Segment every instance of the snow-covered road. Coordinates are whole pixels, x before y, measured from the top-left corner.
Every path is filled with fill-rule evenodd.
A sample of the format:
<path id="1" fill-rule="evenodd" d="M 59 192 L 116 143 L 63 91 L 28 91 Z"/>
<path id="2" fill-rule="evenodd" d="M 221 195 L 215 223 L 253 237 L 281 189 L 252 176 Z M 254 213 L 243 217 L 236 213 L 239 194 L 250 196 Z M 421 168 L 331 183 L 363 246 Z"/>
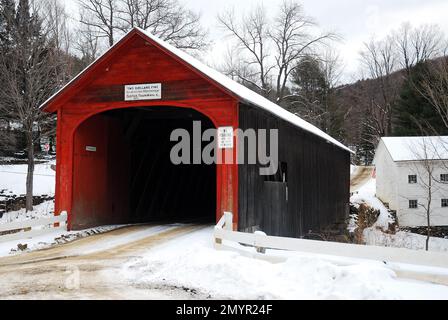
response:
<path id="1" fill-rule="evenodd" d="M 160 226 L 143 225 L 126 227 L 41 251 L 0 258 L 0 299 L 448 299 L 448 287 L 422 282 L 398 280 L 394 272 L 379 262 L 354 263 L 342 266 L 312 255 L 289 253 L 287 262 L 274 264 L 264 261 L 245 257 L 235 252 L 214 251 L 212 239 L 213 226 L 172 224 Z"/>
<path id="2" fill-rule="evenodd" d="M 133 226 L 86 238 L 67 244 L 58 246 L 48 249 L 0 259 L 0 299 L 189 299 L 193 298 L 192 294 L 186 289 L 174 286 L 161 287 L 134 283 L 123 277 L 118 276 L 120 271 L 126 262 L 163 243 L 178 237 L 205 228 L 199 225 L 165 225 L 163 226 Z"/>
<path id="3" fill-rule="evenodd" d="M 356 167 L 353 172 L 351 176 L 350 187 L 350 192 L 354 193 L 360 191 L 360 189 L 372 179 L 372 176 L 374 172 L 374 167 Z"/>

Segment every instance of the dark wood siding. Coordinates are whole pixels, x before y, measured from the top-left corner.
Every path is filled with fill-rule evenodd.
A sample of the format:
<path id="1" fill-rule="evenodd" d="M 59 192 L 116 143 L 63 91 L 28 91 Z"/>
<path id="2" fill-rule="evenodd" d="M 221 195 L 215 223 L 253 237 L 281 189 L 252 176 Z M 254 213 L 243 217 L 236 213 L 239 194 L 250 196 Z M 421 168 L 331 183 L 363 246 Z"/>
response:
<path id="1" fill-rule="evenodd" d="M 249 232 L 261 229 L 270 235 L 292 237 L 302 237 L 311 231 L 318 232 L 322 228 L 345 219 L 348 214 L 350 179 L 350 153 L 332 144 L 317 136 L 295 126 L 265 111 L 241 104 L 240 108 L 239 117 L 240 128 L 244 130 L 249 129 L 279 129 L 279 162 L 287 163 L 287 183 L 275 182 L 266 182 L 266 177 L 261 176 L 259 171 L 260 165 L 251 165 L 245 164 L 239 166 L 239 230 Z"/>

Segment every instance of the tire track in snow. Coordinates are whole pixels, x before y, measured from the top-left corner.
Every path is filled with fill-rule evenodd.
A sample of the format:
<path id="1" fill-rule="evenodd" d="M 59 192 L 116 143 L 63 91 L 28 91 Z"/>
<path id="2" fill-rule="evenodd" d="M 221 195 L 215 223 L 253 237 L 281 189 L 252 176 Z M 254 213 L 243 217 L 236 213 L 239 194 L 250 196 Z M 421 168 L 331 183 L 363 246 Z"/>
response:
<path id="1" fill-rule="evenodd" d="M 48 249 L 18 256 L 0 259 L 0 299 L 16 298 L 25 299 L 45 298 L 82 299 L 136 299 L 147 298 L 151 299 L 164 298 L 177 298 L 188 299 L 192 298 L 190 294 L 180 289 L 159 288 L 142 290 L 125 279 L 119 277 L 117 272 L 123 264 L 156 246 L 207 227 L 203 225 L 166 225 L 164 226 L 134 226 L 112 231 L 108 233 L 78 240 L 74 242 L 58 246 Z M 71 269 L 79 273 L 80 287 L 75 290 L 66 289 L 66 281 Z"/>

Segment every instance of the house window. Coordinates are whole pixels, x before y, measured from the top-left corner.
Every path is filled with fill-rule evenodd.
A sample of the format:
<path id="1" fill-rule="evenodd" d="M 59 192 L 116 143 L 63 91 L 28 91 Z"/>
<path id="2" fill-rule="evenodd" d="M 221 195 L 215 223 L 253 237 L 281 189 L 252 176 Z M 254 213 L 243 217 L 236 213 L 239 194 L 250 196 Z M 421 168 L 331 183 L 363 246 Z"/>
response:
<path id="1" fill-rule="evenodd" d="M 416 184 L 417 182 L 417 175 L 410 175 L 409 174 L 408 179 L 409 184 Z"/>
<path id="2" fill-rule="evenodd" d="M 418 207 L 418 201 L 416 200 L 409 200 L 409 208 L 412 209 L 417 209 Z"/>
<path id="3" fill-rule="evenodd" d="M 441 174 L 440 177 L 440 181 L 443 182 L 448 182 L 448 174 Z"/>
<path id="4" fill-rule="evenodd" d="M 441 203 L 442 208 L 447 208 L 448 206 L 448 199 L 443 199 L 442 198 Z"/>

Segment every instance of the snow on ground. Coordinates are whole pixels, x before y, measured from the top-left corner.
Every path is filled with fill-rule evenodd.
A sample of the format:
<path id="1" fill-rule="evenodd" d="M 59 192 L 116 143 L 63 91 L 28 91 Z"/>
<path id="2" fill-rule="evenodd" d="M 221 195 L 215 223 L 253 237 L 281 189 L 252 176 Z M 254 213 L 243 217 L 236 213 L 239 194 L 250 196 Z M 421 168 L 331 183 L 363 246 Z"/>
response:
<path id="1" fill-rule="evenodd" d="M 50 218 L 54 216 L 54 201 L 48 201 L 34 207 L 34 210 L 30 212 L 26 212 L 26 210 L 22 209 L 18 211 L 10 212 L 5 213 L 1 219 L 0 217 L 0 225 L 9 223 L 14 222 L 19 222 L 34 219 L 39 219 Z"/>
<path id="2" fill-rule="evenodd" d="M 24 252 L 18 249 L 19 244 L 22 246 L 27 245 L 25 252 L 29 252 L 39 250 L 46 249 L 56 245 L 72 242 L 72 241 L 90 236 L 107 232 L 123 227 L 119 225 L 113 225 L 109 226 L 105 226 L 79 231 L 68 232 L 66 231 L 56 231 L 48 230 L 48 233 L 40 236 L 5 242 L 0 242 L 0 257 L 4 257 L 10 255 L 23 253 Z M 100 248 L 92 248 L 91 252 L 87 252 L 87 253 L 96 252 Z M 84 252 L 74 252 L 70 254 L 87 254 Z"/>
<path id="3" fill-rule="evenodd" d="M 393 223 L 393 220 L 384 204 L 376 197 L 376 179 L 372 179 L 358 191 L 360 192 L 351 197 L 351 203 L 358 206 L 363 203 L 364 203 L 373 208 L 380 211 L 380 215 L 376 224 L 372 227 L 364 230 L 364 240 L 367 245 L 383 246 L 388 247 L 404 248 L 416 250 L 425 250 L 426 244 L 426 237 L 421 235 L 416 234 L 409 232 L 400 231 L 395 234 L 389 234 L 385 233 L 380 229 L 387 230 L 390 223 Z M 430 251 L 448 252 L 448 239 L 432 237 L 430 240 Z M 356 228 L 353 221 L 350 221 L 349 230 L 352 231 Z"/>
<path id="4" fill-rule="evenodd" d="M 383 228 L 387 230 L 389 226 L 389 223 L 393 223 L 393 220 L 389 213 L 388 209 L 384 205 L 376 196 L 376 179 L 370 179 L 369 182 L 360 188 L 359 192 L 351 197 L 351 203 L 359 206 L 359 205 L 363 203 L 375 209 L 380 211 L 380 215 L 377 222 L 376 221 L 375 227 L 379 227 Z"/>
<path id="5" fill-rule="evenodd" d="M 364 239 L 368 245 L 382 246 L 389 247 L 404 248 L 416 250 L 426 250 L 426 236 L 421 235 L 409 232 L 400 231 L 393 235 L 385 233 L 375 228 L 369 228 L 364 231 Z M 448 252 L 448 239 L 432 237 L 431 236 L 429 246 L 429 251 Z"/>
<path id="6" fill-rule="evenodd" d="M 61 231 L 52 231 L 48 230 L 50 231 L 46 234 L 28 239 L 17 240 L 4 242 L 0 242 L 0 257 L 8 256 L 8 255 L 20 253 L 22 251 L 18 250 L 18 245 L 27 245 L 27 252 L 32 251 L 43 249 L 47 248 L 57 243 L 57 239 L 62 237 L 62 236 L 67 234 L 67 232 Z"/>
<path id="7" fill-rule="evenodd" d="M 347 266 L 340 266 L 327 260 L 310 255 L 289 253 L 287 262 L 277 264 L 245 257 L 236 252 L 216 251 L 212 246 L 212 227 L 166 243 L 150 251 L 141 257 L 135 258 L 125 265 L 121 271 L 122 275 L 136 285 L 185 287 L 210 296 L 213 299 L 354 299 L 448 299 L 448 287 L 421 282 L 398 280 L 395 273 L 380 263 L 374 262 L 364 262 Z"/>
<path id="8" fill-rule="evenodd" d="M 0 165 L 0 191 L 6 190 L 5 194 L 18 195 L 22 195 L 26 194 L 26 181 L 27 165 Z M 55 192 L 55 173 L 51 168 L 51 163 L 47 163 L 43 164 L 38 164 L 35 166 L 34 183 L 34 195 L 37 196 L 45 195 L 52 196 Z"/>
<path id="9" fill-rule="evenodd" d="M 77 232 L 57 231 L 52 231 L 49 226 L 44 226 L 43 229 L 48 229 L 48 233 L 43 235 L 30 238 L 26 238 L 26 233 L 24 233 L 24 239 L 4 242 L 0 242 L 0 257 L 18 253 L 18 244 L 27 246 L 27 251 L 32 251 L 47 248 L 56 244 L 65 243 L 94 234 L 107 232 L 123 226 L 106 226 Z M 50 218 L 54 216 L 54 201 L 48 201 L 36 206 L 32 212 L 28 212 L 24 209 L 18 211 L 5 213 L 1 219 L 0 217 L 0 225 L 7 224 L 13 222 L 23 222 L 29 220 Z M 39 229 L 39 227 L 35 227 L 34 229 Z"/>

